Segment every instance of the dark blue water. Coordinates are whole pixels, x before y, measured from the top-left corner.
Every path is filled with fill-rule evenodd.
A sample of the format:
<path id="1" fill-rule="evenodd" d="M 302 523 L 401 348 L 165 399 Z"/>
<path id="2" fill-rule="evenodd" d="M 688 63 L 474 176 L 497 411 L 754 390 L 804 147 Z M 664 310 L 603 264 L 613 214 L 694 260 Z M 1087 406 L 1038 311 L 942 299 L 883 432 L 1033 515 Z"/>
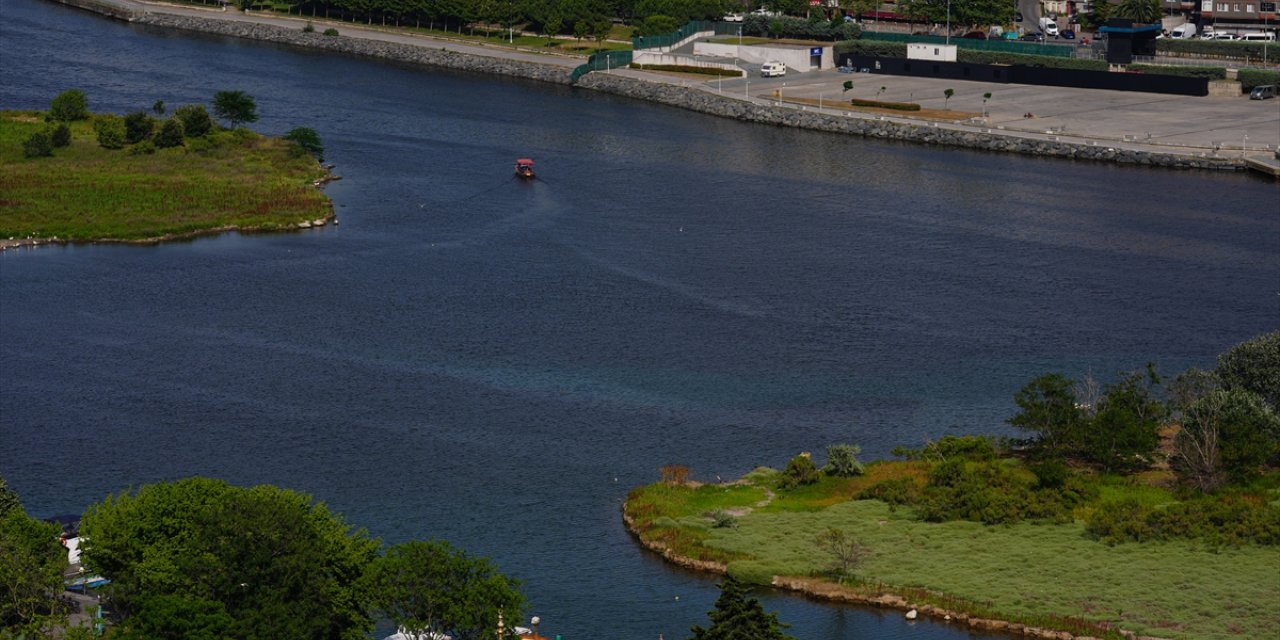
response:
<path id="1" fill-rule="evenodd" d="M 63 88 L 84 88 L 95 111 L 122 111 L 206 101 L 219 89 L 242 89 L 255 96 L 268 134 L 308 125 L 319 132 L 343 180 L 329 186 L 342 226 L 282 235 L 224 236 L 152 247 L 83 246 L 0 253 L 0 471 L 34 514 L 74 511 L 128 486 L 197 474 L 304 489 L 389 542 L 443 536 L 521 576 L 544 629 L 571 639 L 682 637 L 712 607 L 713 580 L 667 567 L 635 546 L 620 525 L 619 505 L 629 487 L 655 480 L 660 464 L 688 463 L 701 478 L 727 477 L 838 441 L 860 442 L 870 458 L 947 433 L 1003 432 L 1013 393 L 1032 376 L 1051 370 L 1108 377 L 1155 360 L 1166 372 L 1203 365 L 1234 343 L 1280 326 L 1280 212 L 1277 185 L 1244 175 L 1166 172 L 906 146 L 737 123 L 562 87 L 394 66 L 205 36 L 144 30 L 32 0 L 0 0 L 0 107 L 42 108 Z M 969 637 L 941 625 L 766 593 L 765 600 L 803 639 Z M 511 161 L 532 155 L 545 179 L 525 185 L 509 180 Z"/>

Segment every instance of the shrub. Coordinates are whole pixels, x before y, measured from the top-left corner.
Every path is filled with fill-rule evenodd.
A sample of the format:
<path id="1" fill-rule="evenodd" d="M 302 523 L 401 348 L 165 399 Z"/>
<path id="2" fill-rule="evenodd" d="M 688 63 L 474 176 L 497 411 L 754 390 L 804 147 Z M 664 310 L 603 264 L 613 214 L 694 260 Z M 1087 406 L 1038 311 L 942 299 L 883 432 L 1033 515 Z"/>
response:
<path id="1" fill-rule="evenodd" d="M 779 484 L 783 488 L 792 488 L 803 485 L 813 484 L 819 480 L 819 471 L 808 454 L 800 454 L 791 459 L 782 473 Z"/>
<path id="2" fill-rule="evenodd" d="M 708 514 L 712 521 L 712 528 L 736 528 L 738 524 L 737 518 L 731 514 L 723 510 L 716 510 Z"/>
<path id="3" fill-rule="evenodd" d="M 182 122 L 185 136 L 193 138 L 204 136 L 211 130 L 213 123 L 211 118 L 204 106 L 200 105 L 186 105 L 175 110 L 174 116 Z"/>
<path id="4" fill-rule="evenodd" d="M 284 139 L 289 140 L 295 143 L 302 149 L 308 153 L 312 154 L 318 161 L 323 161 L 324 149 L 320 137 L 312 128 L 300 127 L 292 130 L 285 134 Z"/>
<path id="5" fill-rule="evenodd" d="M 64 121 L 83 120 L 89 117 L 86 94 L 82 90 L 76 89 L 69 89 L 58 94 L 51 103 L 50 115 L 54 120 Z"/>
<path id="6" fill-rule="evenodd" d="M 150 137 L 154 129 L 155 123 L 147 113 L 140 111 L 127 114 L 124 119 L 126 131 L 126 142 L 129 144 L 135 144 Z"/>
<path id="7" fill-rule="evenodd" d="M 1247 390 L 1258 394 L 1275 410 L 1280 411 L 1280 330 L 1262 335 L 1234 346 L 1219 356 L 1215 372 L 1226 388 Z M 1257 77 L 1250 80 L 1250 85 L 1246 90 L 1257 84 L 1280 84 L 1280 71 L 1240 70 L 1241 82 L 1245 84 L 1246 71 Z"/>
<path id="8" fill-rule="evenodd" d="M 182 121 L 176 118 L 169 118 L 164 121 L 154 139 L 155 145 L 160 148 L 170 148 L 182 145 L 185 137 L 184 128 Z"/>
<path id="9" fill-rule="evenodd" d="M 139 142 L 130 147 L 127 153 L 130 155 L 147 155 L 154 154 L 157 149 L 155 144 L 150 139 L 146 139 Z"/>
<path id="10" fill-rule="evenodd" d="M 123 118 L 110 114 L 95 117 L 94 124 L 98 143 L 103 147 L 109 149 L 120 149 L 125 145 L 126 131 Z"/>
<path id="11" fill-rule="evenodd" d="M 1086 523 L 1086 534 L 1110 545 L 1128 541 L 1166 540 L 1183 538 L 1204 540 L 1212 544 L 1237 544 L 1254 543 L 1268 545 L 1280 545 L 1280 508 L 1261 497 L 1242 493 L 1201 498 L 1160 508 L 1144 505 L 1133 499 L 1129 499 L 1106 503 L 1095 510 Z"/>
<path id="12" fill-rule="evenodd" d="M 1169 38 L 1156 40 L 1157 52 L 1176 55 L 1204 56 L 1211 57 L 1237 59 L 1246 59 L 1251 58 L 1261 60 L 1264 56 L 1264 48 L 1267 43 L 1252 41 L 1233 41 L 1194 39 L 1187 40 Z"/>
<path id="13" fill-rule="evenodd" d="M 23 143 L 23 150 L 24 156 L 28 158 L 43 157 L 47 157 L 52 155 L 53 146 L 50 134 L 46 131 L 38 131 L 31 134 Z"/>
<path id="14" fill-rule="evenodd" d="M 861 451 L 859 446 L 848 444 L 835 444 L 827 447 L 827 464 L 822 468 L 823 472 L 829 475 L 839 477 L 851 477 L 861 475 L 865 472 L 864 466 L 857 460 L 857 456 Z"/>
<path id="15" fill-rule="evenodd" d="M 881 481 L 865 489 L 858 494 L 857 499 L 871 499 L 883 501 L 891 505 L 904 505 L 917 503 L 921 496 L 921 490 L 918 484 L 909 478 L 897 478 Z"/>
<path id="16" fill-rule="evenodd" d="M 323 33 L 323 35 L 328 36 L 339 36 L 339 31 L 333 28 L 327 28 Z"/>
<path id="17" fill-rule="evenodd" d="M 906 43 L 898 42 L 862 40 L 845 40 L 836 43 L 833 48 L 833 52 L 837 58 L 841 57 L 846 54 L 876 57 L 890 57 L 905 58 L 907 49 Z"/>
<path id="18" fill-rule="evenodd" d="M 715 67 L 704 67 L 684 65 L 646 64 L 633 63 L 629 66 L 638 69 L 656 71 L 663 71 L 689 73 L 716 76 L 720 76 L 741 77 L 741 71 L 732 69 L 726 69 Z"/>
<path id="19" fill-rule="evenodd" d="M 1182 67 L 1163 65 L 1133 64 L 1128 66 L 1128 70 L 1147 74 L 1179 76 L 1202 78 L 1213 80 L 1220 80 L 1226 78 L 1226 71 L 1224 67 Z"/>
<path id="20" fill-rule="evenodd" d="M 807 20 L 803 18 L 784 16 L 776 17 L 748 15 L 742 25 L 742 34 L 763 37 L 767 36 L 802 39 L 821 40 L 850 40 L 861 37 L 861 28 L 858 24 L 820 20 Z"/>
<path id="21" fill-rule="evenodd" d="M 302 30 L 305 33 L 313 33 L 315 30 L 314 24 L 307 22 Z"/>
<path id="22" fill-rule="evenodd" d="M 69 146 L 72 137 L 70 127 L 65 123 L 59 123 L 53 130 L 51 136 L 51 140 L 53 148 L 60 148 Z"/>
<path id="23" fill-rule="evenodd" d="M 858 106 L 878 108 L 906 111 L 919 111 L 921 108 L 919 104 L 909 103 L 888 102 L 855 98 L 850 100 L 851 106 Z"/>
<path id="24" fill-rule="evenodd" d="M 1070 472 L 1065 463 L 1060 460 L 1050 460 L 1033 465 L 1030 469 L 1037 478 L 1037 487 L 1047 489 L 1058 489 L 1063 487 L 1069 478 Z"/>
<path id="25" fill-rule="evenodd" d="M 1242 86 L 1242 90 L 1246 92 L 1250 91 L 1255 87 L 1261 85 L 1280 84 L 1280 71 L 1276 71 L 1259 69 L 1239 69 L 1237 77 Z"/>

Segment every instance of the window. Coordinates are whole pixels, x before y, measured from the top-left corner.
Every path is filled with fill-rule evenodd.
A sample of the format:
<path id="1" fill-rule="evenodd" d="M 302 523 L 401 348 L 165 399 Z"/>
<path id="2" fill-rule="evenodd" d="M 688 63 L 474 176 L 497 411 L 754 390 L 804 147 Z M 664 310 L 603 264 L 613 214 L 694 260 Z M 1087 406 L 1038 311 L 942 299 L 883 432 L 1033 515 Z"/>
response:
<path id="1" fill-rule="evenodd" d="M 1249 13 L 1254 13 L 1255 9 L 1254 5 L 1250 4 L 1246 4 L 1246 12 Z"/>

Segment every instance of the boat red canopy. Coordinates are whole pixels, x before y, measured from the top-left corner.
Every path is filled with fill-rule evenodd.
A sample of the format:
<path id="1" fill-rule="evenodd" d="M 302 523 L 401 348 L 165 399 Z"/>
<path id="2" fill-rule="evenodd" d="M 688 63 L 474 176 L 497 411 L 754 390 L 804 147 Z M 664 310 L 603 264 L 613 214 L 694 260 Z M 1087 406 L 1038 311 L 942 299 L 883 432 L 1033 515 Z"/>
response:
<path id="1" fill-rule="evenodd" d="M 526 165 L 533 166 L 533 160 L 526 158 L 521 158 L 516 160 L 517 165 Z"/>

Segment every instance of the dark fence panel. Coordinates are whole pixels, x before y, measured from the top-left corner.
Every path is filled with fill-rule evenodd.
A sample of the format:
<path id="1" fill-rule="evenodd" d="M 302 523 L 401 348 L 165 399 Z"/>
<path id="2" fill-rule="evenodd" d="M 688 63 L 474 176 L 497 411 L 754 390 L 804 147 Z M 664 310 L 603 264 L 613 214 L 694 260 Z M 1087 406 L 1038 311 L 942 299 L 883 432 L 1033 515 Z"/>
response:
<path id="1" fill-rule="evenodd" d="M 1208 80 L 1203 78 L 1137 73 L 1125 73 L 1011 65 L 992 65 L 851 55 L 844 55 L 840 62 L 861 71 L 885 74 L 1005 83 L 1130 91 L 1196 96 L 1208 96 Z"/>

